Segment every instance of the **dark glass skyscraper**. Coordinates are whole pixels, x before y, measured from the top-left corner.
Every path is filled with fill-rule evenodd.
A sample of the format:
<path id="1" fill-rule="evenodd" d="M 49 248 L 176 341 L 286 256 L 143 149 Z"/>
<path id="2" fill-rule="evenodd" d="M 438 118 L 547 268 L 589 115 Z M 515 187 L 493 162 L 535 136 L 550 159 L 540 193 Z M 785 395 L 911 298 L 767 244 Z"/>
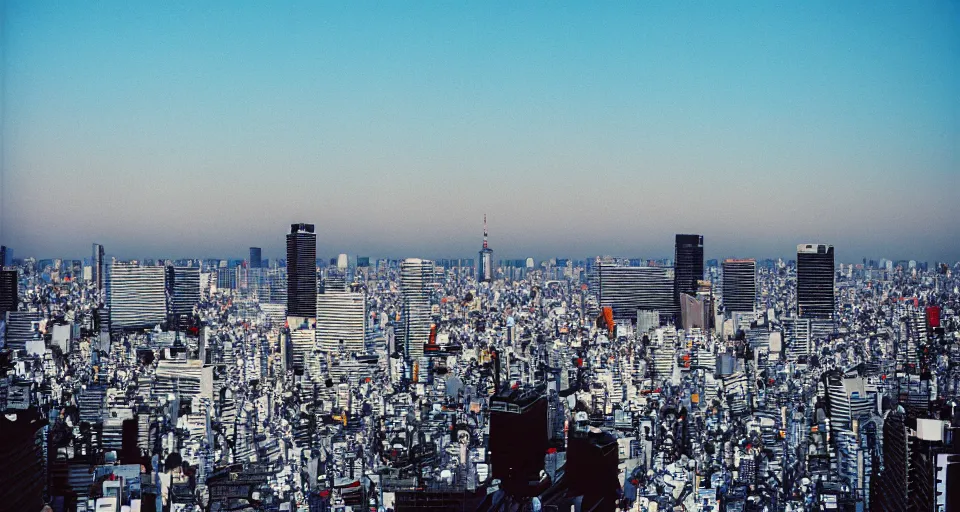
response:
<path id="1" fill-rule="evenodd" d="M 317 242 L 313 224 L 291 224 L 291 230 L 286 239 L 287 247 L 287 315 L 301 317 L 316 318 L 317 279 L 316 262 Z"/>
<path id="2" fill-rule="evenodd" d="M 698 281 L 703 279 L 704 272 L 703 235 L 689 234 L 677 234 L 675 240 L 675 261 L 674 300 L 675 310 L 679 312 L 680 304 L 680 294 L 696 295 L 698 288 Z"/>
<path id="3" fill-rule="evenodd" d="M 262 252 L 261 248 L 257 247 L 250 247 L 249 252 L 249 268 L 262 268 Z"/>
<path id="4" fill-rule="evenodd" d="M 835 269 L 834 250 L 833 246 L 824 244 L 799 244 L 797 248 L 797 313 L 799 318 L 830 320 L 834 319 L 834 289 Z"/>
<path id="5" fill-rule="evenodd" d="M 92 281 L 98 290 L 103 290 L 104 278 L 104 248 L 102 245 L 94 243 L 92 247 Z"/>

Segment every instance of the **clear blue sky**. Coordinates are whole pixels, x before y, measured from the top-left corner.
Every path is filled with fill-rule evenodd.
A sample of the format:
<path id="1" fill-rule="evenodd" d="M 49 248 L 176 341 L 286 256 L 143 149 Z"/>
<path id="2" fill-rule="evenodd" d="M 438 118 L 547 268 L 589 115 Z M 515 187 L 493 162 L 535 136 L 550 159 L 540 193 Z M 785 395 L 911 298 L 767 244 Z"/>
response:
<path id="1" fill-rule="evenodd" d="M 488 213 L 492 247 L 503 257 L 603 254 L 656 257 L 671 255 L 674 232 L 703 233 L 708 257 L 789 256 L 800 242 L 833 243 L 840 259 L 879 258 L 960 259 L 960 5 L 956 2 L 449 2 L 56 2 L 7 0 L 3 5 L 3 241 L 21 256 L 85 256 L 95 240 L 116 256 L 243 256 L 250 245 L 264 246 L 264 256 L 280 256 L 289 222 L 317 223 L 320 255 L 467 256 L 479 249 L 482 213 Z"/>

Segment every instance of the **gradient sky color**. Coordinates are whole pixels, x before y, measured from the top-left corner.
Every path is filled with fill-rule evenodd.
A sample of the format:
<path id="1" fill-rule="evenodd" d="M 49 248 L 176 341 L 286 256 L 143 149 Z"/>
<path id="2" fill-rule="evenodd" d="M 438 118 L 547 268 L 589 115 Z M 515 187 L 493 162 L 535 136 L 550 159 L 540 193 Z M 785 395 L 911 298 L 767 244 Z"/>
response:
<path id="1" fill-rule="evenodd" d="M 55 2 L 7 0 L 3 5 L 2 239 L 20 256 L 87 256 L 94 240 L 119 257 L 245 256 L 248 245 L 263 246 L 265 257 L 280 257 L 289 222 L 315 222 L 320 255 L 469 256 L 480 248 L 482 213 L 488 213 L 492 246 L 500 257 L 616 255 L 670 257 L 674 233 L 703 233 L 708 257 L 790 256 L 799 242 L 834 243 L 840 261 L 885 257 L 956 261 L 960 256 L 960 8 L 957 2 L 310 2 Z"/>

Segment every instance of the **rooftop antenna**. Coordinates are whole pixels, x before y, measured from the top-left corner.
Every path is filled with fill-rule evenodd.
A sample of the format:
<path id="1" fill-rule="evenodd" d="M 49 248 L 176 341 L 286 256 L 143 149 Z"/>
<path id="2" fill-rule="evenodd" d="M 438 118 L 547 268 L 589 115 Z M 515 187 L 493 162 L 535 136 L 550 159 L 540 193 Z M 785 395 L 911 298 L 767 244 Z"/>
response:
<path id="1" fill-rule="evenodd" d="M 487 237 L 488 236 L 487 227 L 486 214 L 484 214 L 483 219 L 483 248 L 486 249 L 488 248 L 488 244 Z"/>

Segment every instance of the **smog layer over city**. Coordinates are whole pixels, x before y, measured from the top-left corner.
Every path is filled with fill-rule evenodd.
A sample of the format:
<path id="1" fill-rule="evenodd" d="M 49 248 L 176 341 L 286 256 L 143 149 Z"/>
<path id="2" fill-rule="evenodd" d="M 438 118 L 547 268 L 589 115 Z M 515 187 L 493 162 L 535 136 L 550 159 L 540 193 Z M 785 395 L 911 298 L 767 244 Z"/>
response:
<path id="1" fill-rule="evenodd" d="M 960 511 L 960 6 L 955 2 L 426 2 L 62 2 L 0 1 L 0 512 L 495 512 L 773 512 Z"/>

